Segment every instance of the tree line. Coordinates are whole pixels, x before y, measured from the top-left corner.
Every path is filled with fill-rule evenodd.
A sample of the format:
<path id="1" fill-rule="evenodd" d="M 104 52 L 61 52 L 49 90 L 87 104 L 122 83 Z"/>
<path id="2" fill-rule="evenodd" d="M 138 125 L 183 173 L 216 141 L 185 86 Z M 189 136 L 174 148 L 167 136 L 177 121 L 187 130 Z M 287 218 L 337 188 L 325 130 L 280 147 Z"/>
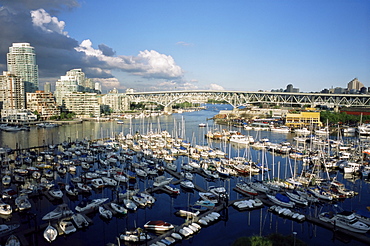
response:
<path id="1" fill-rule="evenodd" d="M 320 121 L 324 123 L 324 124 L 327 123 L 331 125 L 338 125 L 336 124 L 345 125 L 357 125 L 361 123 L 366 123 L 370 122 L 370 115 L 351 115 L 344 112 L 335 112 L 326 110 L 320 112 Z"/>

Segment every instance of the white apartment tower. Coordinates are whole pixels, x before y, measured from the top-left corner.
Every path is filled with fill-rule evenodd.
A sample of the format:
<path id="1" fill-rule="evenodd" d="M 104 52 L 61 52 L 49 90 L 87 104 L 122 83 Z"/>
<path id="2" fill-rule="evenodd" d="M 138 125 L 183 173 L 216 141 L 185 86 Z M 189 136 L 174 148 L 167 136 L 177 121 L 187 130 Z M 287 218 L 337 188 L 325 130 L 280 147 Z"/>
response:
<path id="1" fill-rule="evenodd" d="M 28 43 L 13 43 L 11 47 L 9 47 L 9 53 L 7 53 L 7 70 L 11 73 L 22 78 L 22 80 L 25 85 L 25 92 L 35 92 L 38 88 L 39 84 L 38 79 L 38 67 L 36 64 L 36 56 L 34 48 Z"/>
<path id="2" fill-rule="evenodd" d="M 63 105 L 63 101 L 65 97 L 69 94 L 77 92 L 89 92 L 87 93 L 95 92 L 94 87 L 92 80 L 86 77 L 84 72 L 82 72 L 82 69 L 73 69 L 71 70 L 66 72 L 66 75 L 61 77 L 56 83 L 54 95 L 55 95 L 56 101 L 58 105 Z"/>
<path id="3" fill-rule="evenodd" d="M 71 76 L 65 75 L 67 76 L 61 76 L 61 77 L 56 83 L 54 95 L 56 99 L 56 103 L 59 105 L 61 105 L 63 104 L 63 100 L 66 96 L 66 95 L 70 94 L 74 92 L 78 92 L 79 91 L 78 88 L 79 88 L 78 83 L 78 78 L 75 76 Z"/>

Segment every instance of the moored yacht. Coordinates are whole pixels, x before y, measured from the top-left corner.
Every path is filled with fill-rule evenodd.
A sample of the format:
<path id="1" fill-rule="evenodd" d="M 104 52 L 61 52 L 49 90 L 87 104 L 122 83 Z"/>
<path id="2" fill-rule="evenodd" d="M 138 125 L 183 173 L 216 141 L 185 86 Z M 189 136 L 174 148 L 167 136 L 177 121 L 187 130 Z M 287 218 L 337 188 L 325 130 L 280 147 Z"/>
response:
<path id="1" fill-rule="evenodd" d="M 274 203 L 281 206 L 286 207 L 293 208 L 295 204 L 294 202 L 290 201 L 290 199 L 286 196 L 283 195 L 279 193 L 278 192 L 275 196 L 267 194 L 267 197 Z"/>
<path id="2" fill-rule="evenodd" d="M 154 221 L 148 221 L 144 226 L 144 228 L 157 231 L 165 231 L 170 230 L 174 228 L 174 227 L 175 226 L 170 223 L 161 220 L 158 220 Z"/>
<path id="3" fill-rule="evenodd" d="M 43 216 L 42 220 L 49 220 L 58 219 L 64 217 L 69 216 L 73 214 L 73 211 L 69 208 L 67 204 L 60 204 L 52 211 L 48 213 L 44 216 Z"/>
<path id="4" fill-rule="evenodd" d="M 356 129 L 356 132 L 360 135 L 370 135 L 370 124 L 363 124 L 359 125 Z"/>
<path id="5" fill-rule="evenodd" d="M 362 222 L 357 218 L 353 212 L 347 211 L 343 211 L 336 214 L 334 214 L 330 212 L 324 212 L 319 215 L 319 219 L 325 222 L 328 222 L 337 226 L 343 229 L 359 233 L 365 233 L 370 230 L 369 226 Z"/>

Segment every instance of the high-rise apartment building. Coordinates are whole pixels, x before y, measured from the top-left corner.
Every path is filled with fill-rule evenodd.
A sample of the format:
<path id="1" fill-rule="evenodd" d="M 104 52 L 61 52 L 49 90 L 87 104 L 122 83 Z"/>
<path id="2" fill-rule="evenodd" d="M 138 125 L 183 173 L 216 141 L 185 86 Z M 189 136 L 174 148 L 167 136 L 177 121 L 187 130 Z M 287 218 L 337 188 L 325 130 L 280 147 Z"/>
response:
<path id="1" fill-rule="evenodd" d="M 21 77 L 23 82 L 25 86 L 25 92 L 35 92 L 38 88 L 39 84 L 38 79 L 38 67 L 36 64 L 36 56 L 34 48 L 28 43 L 13 43 L 11 47 L 9 47 L 9 53 L 7 53 L 7 68 L 9 72 L 17 76 Z"/>
<path id="2" fill-rule="evenodd" d="M 348 91 L 349 91 L 353 90 L 358 91 L 363 87 L 364 87 L 363 83 L 362 83 L 356 78 L 354 78 L 354 79 L 350 81 L 347 85 L 347 87 Z"/>
<path id="3" fill-rule="evenodd" d="M 3 75 L 0 75 L 0 102 L 2 102 L 3 103 L 1 109 L 6 109 L 4 110 L 13 109 L 25 109 L 26 105 L 24 86 L 22 79 L 22 78 L 11 73 L 6 71 L 3 71 Z"/>
<path id="4" fill-rule="evenodd" d="M 27 121 L 25 122 L 37 120 L 37 116 L 31 112 L 26 108 L 26 102 L 25 97 L 24 84 L 21 77 L 15 75 L 9 72 L 5 71 L 4 70 L 3 75 L 0 75 L 0 98 L 1 120 L 4 121 Z"/>
<path id="5" fill-rule="evenodd" d="M 56 101 L 58 105 L 63 105 L 63 101 L 66 96 L 66 95 L 77 92 L 83 92 L 94 93 L 95 91 L 94 85 L 91 79 L 87 78 L 86 77 L 84 72 L 82 72 L 82 69 L 73 69 L 71 70 L 66 72 L 66 75 L 61 77 L 56 83 L 54 96 L 55 94 Z"/>
<path id="6" fill-rule="evenodd" d="M 94 86 L 94 88 L 97 93 L 101 93 L 102 90 L 101 85 L 100 83 L 96 82 Z"/>
<path id="7" fill-rule="evenodd" d="M 46 82 L 44 85 L 44 92 L 46 93 L 50 93 L 51 91 L 51 86 L 50 82 Z"/>

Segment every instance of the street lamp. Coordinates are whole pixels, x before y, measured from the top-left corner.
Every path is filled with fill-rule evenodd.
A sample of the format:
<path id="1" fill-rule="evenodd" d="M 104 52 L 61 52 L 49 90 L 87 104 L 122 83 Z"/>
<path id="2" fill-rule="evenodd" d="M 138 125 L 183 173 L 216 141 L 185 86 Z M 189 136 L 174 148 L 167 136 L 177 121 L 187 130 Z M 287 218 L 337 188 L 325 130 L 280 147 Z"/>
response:
<path id="1" fill-rule="evenodd" d="M 296 238 L 297 232 L 294 231 L 293 234 L 293 245 L 295 246 L 296 244 Z"/>

